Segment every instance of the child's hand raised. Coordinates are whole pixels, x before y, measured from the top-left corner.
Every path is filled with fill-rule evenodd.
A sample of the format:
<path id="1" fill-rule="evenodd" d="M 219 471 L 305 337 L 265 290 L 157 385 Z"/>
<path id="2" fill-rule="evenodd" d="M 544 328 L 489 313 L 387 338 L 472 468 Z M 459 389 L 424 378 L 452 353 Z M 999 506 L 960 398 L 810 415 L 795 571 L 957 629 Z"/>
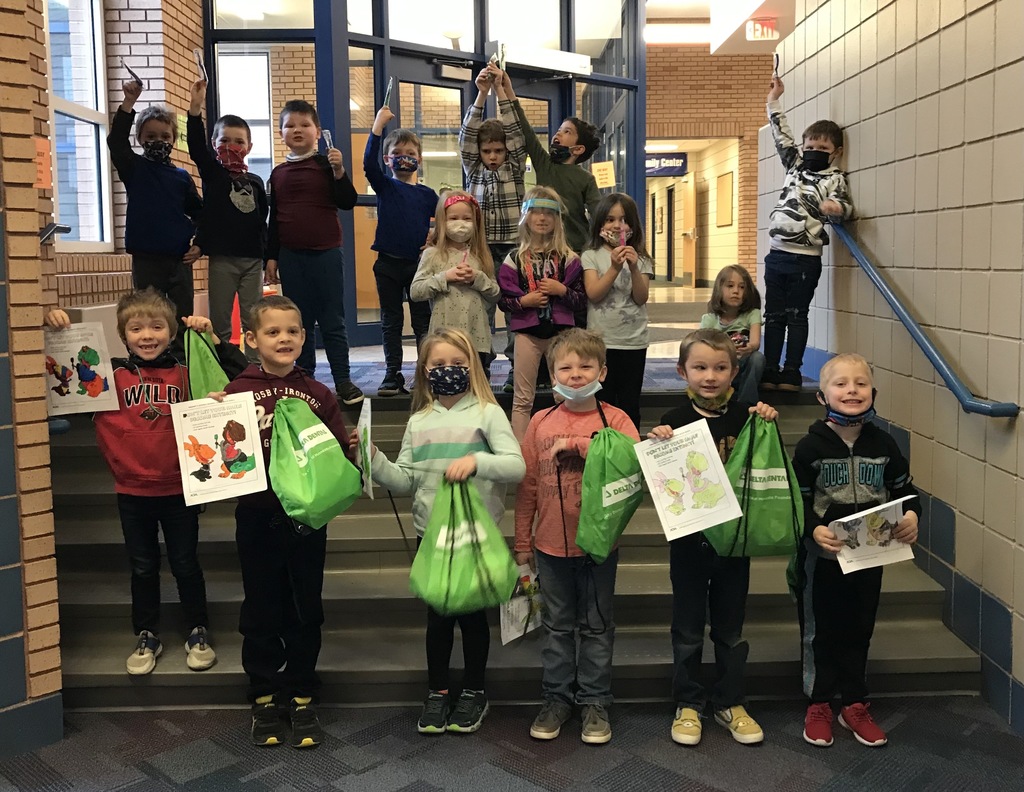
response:
<path id="1" fill-rule="evenodd" d="M 757 404 L 749 408 L 749 413 L 757 415 L 767 422 L 771 422 L 776 420 L 778 416 L 778 411 L 769 405 L 759 401 Z"/>
<path id="2" fill-rule="evenodd" d="M 487 95 L 489 93 L 492 83 L 493 76 L 488 67 L 484 67 L 479 73 L 475 79 L 475 84 L 481 94 Z"/>
<path id="3" fill-rule="evenodd" d="M 343 156 L 340 150 L 332 147 L 327 150 L 327 158 L 336 179 L 340 179 L 345 173 Z"/>
<path id="4" fill-rule="evenodd" d="M 672 438 L 674 434 L 674 431 L 672 427 L 668 425 L 658 425 L 651 430 L 647 435 L 648 439 L 666 440 Z"/>
<path id="5" fill-rule="evenodd" d="M 375 117 L 373 128 L 374 134 L 380 134 L 386 125 L 395 118 L 395 116 L 388 106 L 383 106 L 378 111 Z"/>
<path id="6" fill-rule="evenodd" d="M 201 112 L 206 100 L 207 88 L 207 81 L 203 79 L 199 79 L 192 84 L 190 91 L 190 100 L 191 98 L 190 113 L 198 116 Z"/>
<path id="7" fill-rule="evenodd" d="M 124 99 L 122 107 L 126 112 L 130 112 L 133 106 L 140 96 L 144 87 L 133 79 L 129 79 L 122 83 L 122 88 Z"/>
<path id="8" fill-rule="evenodd" d="M 843 208 L 838 202 L 832 199 L 826 199 L 820 203 L 819 208 L 823 215 L 835 217 L 841 217 L 843 214 Z"/>
<path id="9" fill-rule="evenodd" d="M 63 309 L 55 308 L 46 313 L 43 322 L 49 328 L 61 330 L 70 328 L 72 323 L 67 313 Z"/>
<path id="10" fill-rule="evenodd" d="M 896 540 L 906 544 L 912 544 L 916 542 L 918 537 L 918 517 L 916 513 L 912 511 L 908 511 L 898 523 L 893 531 L 893 536 Z"/>
<path id="11" fill-rule="evenodd" d="M 190 316 L 182 317 L 182 322 L 186 328 L 190 329 L 198 333 L 210 332 L 213 340 L 214 344 L 219 344 L 220 340 L 213 330 L 212 322 L 209 318 L 198 315 L 192 315 Z"/>
<path id="12" fill-rule="evenodd" d="M 818 525 L 813 532 L 813 538 L 818 545 L 828 552 L 837 553 L 843 548 L 843 544 L 829 527 L 824 525 Z"/>
<path id="13" fill-rule="evenodd" d="M 445 472 L 445 478 L 450 482 L 464 482 L 477 471 L 477 466 L 475 455 L 469 454 L 450 463 Z"/>
<path id="14" fill-rule="evenodd" d="M 773 76 L 770 90 L 767 97 L 767 102 L 777 101 L 784 94 L 784 85 L 782 80 L 777 76 Z"/>

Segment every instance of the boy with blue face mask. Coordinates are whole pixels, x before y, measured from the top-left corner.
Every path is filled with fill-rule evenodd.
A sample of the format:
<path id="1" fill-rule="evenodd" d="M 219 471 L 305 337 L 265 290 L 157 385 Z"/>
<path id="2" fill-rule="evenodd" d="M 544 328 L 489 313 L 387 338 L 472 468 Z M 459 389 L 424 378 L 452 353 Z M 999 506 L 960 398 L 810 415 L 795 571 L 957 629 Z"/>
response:
<path id="1" fill-rule="evenodd" d="M 419 169 L 422 158 L 422 146 L 419 137 L 409 129 L 395 129 L 382 141 L 384 128 L 395 116 L 385 105 L 377 112 L 364 153 L 364 172 L 377 197 L 377 224 L 375 240 L 371 247 L 379 254 L 373 268 L 379 299 L 386 372 L 377 396 L 388 397 L 407 392 L 403 373 L 402 330 L 404 323 L 403 302 L 408 302 L 412 327 L 418 348 L 429 329 L 431 310 L 429 302 L 413 302 L 409 290 L 416 272 L 421 251 L 425 245 L 439 197 L 432 188 L 419 183 Z M 393 174 L 389 178 L 381 168 L 382 162 Z"/>
<path id="2" fill-rule="evenodd" d="M 193 315 L 194 295 L 192 266 L 202 253 L 192 242 L 203 203 L 190 175 L 184 170 L 171 164 L 170 158 L 177 135 L 177 118 L 173 111 L 161 105 L 148 106 L 136 117 L 134 106 L 143 91 L 142 83 L 132 79 L 122 84 L 124 100 L 115 113 L 107 140 L 112 162 L 126 190 L 128 199 L 124 237 L 125 250 L 132 256 L 132 276 L 134 289 L 141 290 L 151 286 L 169 298 L 175 307 L 175 316 L 179 317 L 177 337 L 183 336 L 180 317 Z M 137 141 L 143 148 L 142 156 L 132 149 L 128 136 L 134 120 Z"/>
<path id="3" fill-rule="evenodd" d="M 581 510 L 582 474 L 593 434 L 608 426 L 639 441 L 636 427 L 626 413 L 595 398 L 606 373 L 606 348 L 598 334 L 572 327 L 556 335 L 547 352 L 556 391 L 565 401 L 532 417 L 522 444 L 526 473 L 517 493 L 515 519 L 515 550 L 517 563 L 535 565 L 544 590 L 543 626 L 546 640 L 542 652 L 542 708 L 530 728 L 531 737 L 541 740 L 557 739 L 562 726 L 571 717 L 574 704 L 580 707 L 583 743 L 606 744 L 613 736 L 607 710 L 612 702 L 611 684 L 614 637 L 613 601 L 618 554 L 617 548 L 599 565 L 576 545 L 575 539 Z"/>
<path id="4" fill-rule="evenodd" d="M 770 215 L 769 228 L 770 250 L 765 259 L 764 349 L 766 365 L 760 386 L 767 390 L 799 391 L 802 384 L 801 368 L 809 331 L 809 307 L 822 270 L 822 251 L 829 241 L 823 225 L 830 220 L 847 220 L 853 212 L 846 175 L 835 166 L 842 153 L 843 131 L 834 121 L 817 121 L 804 131 L 801 148 L 796 145 L 779 101 L 785 89 L 781 79 L 775 76 L 766 102 L 772 133 L 781 161 L 787 172 L 778 202 Z M 779 368 L 784 340 L 786 344 L 786 356 L 782 372 Z"/>

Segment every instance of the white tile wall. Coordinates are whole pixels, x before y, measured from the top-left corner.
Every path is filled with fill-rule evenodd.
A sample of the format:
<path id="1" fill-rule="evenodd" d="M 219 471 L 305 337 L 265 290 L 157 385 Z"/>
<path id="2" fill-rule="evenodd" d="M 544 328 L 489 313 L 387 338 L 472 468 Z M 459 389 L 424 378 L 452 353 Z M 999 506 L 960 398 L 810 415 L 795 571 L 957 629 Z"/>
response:
<path id="1" fill-rule="evenodd" d="M 780 47 L 786 56 L 788 110 L 795 129 L 817 118 L 832 116 L 847 128 L 846 159 L 858 219 L 852 229 L 925 330 L 976 395 L 999 401 L 1024 401 L 1024 43 L 1024 0 L 796 0 L 798 27 Z M 919 486 L 949 501 L 957 513 L 956 551 L 959 570 L 1014 609 L 1014 677 L 1024 679 L 1024 418 L 1015 422 L 966 414 L 871 285 L 838 246 L 825 260 L 824 290 L 813 303 L 811 337 L 819 347 L 856 349 L 873 355 L 881 414 L 911 430 L 912 469 Z M 773 205 L 782 175 L 765 129 L 761 137 L 759 243 L 764 253 L 767 214 Z M 895 399 L 885 389 L 894 387 L 911 398 Z"/>

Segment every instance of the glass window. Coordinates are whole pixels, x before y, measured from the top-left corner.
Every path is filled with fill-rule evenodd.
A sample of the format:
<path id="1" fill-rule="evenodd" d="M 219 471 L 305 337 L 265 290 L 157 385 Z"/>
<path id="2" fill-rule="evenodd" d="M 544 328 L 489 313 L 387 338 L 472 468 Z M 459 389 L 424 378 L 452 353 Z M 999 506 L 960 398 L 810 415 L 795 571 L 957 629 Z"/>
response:
<path id="1" fill-rule="evenodd" d="M 576 105 L 578 117 L 596 126 L 601 139 L 601 144 L 590 160 L 582 164 L 585 168 L 592 162 L 612 161 L 616 182 L 615 191 L 624 192 L 629 150 L 627 111 L 631 96 L 629 92 L 623 89 L 594 85 L 579 81 L 576 84 Z"/>
<path id="2" fill-rule="evenodd" d="M 594 73 L 632 77 L 633 7 L 635 0 L 574 0 L 576 37 L 573 51 L 590 56 Z"/>
<path id="3" fill-rule="evenodd" d="M 372 4 L 372 0 L 348 0 L 347 7 L 347 17 L 348 29 L 351 33 L 355 33 L 369 35 L 373 35 Z"/>
<path id="4" fill-rule="evenodd" d="M 388 0 L 390 37 L 395 40 L 410 42 L 440 48 L 475 52 L 478 46 L 475 35 L 476 27 L 475 0 L 448 0 L 442 4 L 425 3 L 421 0 Z"/>
<path id="5" fill-rule="evenodd" d="M 374 50 L 349 46 L 349 105 L 351 117 L 351 156 L 357 164 L 348 169 L 356 190 L 362 196 L 372 194 L 361 163 L 375 115 Z M 356 299 L 357 316 L 360 323 L 379 322 L 379 301 L 373 267 L 377 253 L 371 249 L 376 233 L 376 205 L 368 206 L 357 206 L 352 213 L 354 228 Z"/>
<path id="6" fill-rule="evenodd" d="M 400 105 L 398 123 L 400 127 L 413 130 L 419 135 L 423 149 L 421 180 L 439 193 L 445 189 L 462 189 L 463 179 L 458 143 L 458 134 L 462 118 L 462 93 L 459 89 L 405 82 L 399 82 Z"/>
<path id="7" fill-rule="evenodd" d="M 259 29 L 276 28 L 280 29 L 313 28 L 313 0 L 214 0 L 214 24 L 215 28 L 238 29 Z"/>
<path id="8" fill-rule="evenodd" d="M 488 0 L 488 42 L 497 41 L 534 48 L 540 47 L 557 50 L 561 49 L 561 36 L 560 3 L 549 0 L 518 0 L 514 3 L 507 0 Z"/>
<path id="9" fill-rule="evenodd" d="M 545 150 L 549 149 L 552 133 L 549 123 L 549 101 L 545 100 L 519 97 L 519 101 L 530 124 Z M 536 173 L 531 164 L 524 175 L 524 186 L 528 189 L 536 185 Z"/>
<path id="10" fill-rule="evenodd" d="M 110 205 L 109 156 L 104 141 L 108 133 L 109 123 L 105 100 L 101 104 L 99 96 L 101 60 L 104 56 L 101 0 L 48 0 L 45 6 L 48 57 L 51 65 L 51 133 L 55 220 L 71 227 L 72 231 L 55 241 L 58 247 L 67 242 L 86 243 L 104 243 L 106 250 L 112 237 L 109 210 Z"/>

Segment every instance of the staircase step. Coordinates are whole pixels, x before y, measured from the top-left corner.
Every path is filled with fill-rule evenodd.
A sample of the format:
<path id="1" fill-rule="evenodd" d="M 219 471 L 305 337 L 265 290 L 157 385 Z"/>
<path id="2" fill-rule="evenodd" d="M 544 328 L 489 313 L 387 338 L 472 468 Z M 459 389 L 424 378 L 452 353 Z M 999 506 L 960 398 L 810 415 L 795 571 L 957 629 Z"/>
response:
<path id="1" fill-rule="evenodd" d="M 328 623 L 332 628 L 353 628 L 365 625 L 367 614 L 373 613 L 374 624 L 408 628 L 420 623 L 425 605 L 409 590 L 407 566 L 378 569 L 335 570 L 329 567 L 325 575 L 323 597 Z M 95 571 L 60 571 L 59 598 L 63 630 L 94 629 L 96 620 L 110 620 L 123 625 L 125 633 L 131 632 L 125 621 L 130 605 L 129 575 L 126 569 L 99 577 Z M 666 554 L 665 562 L 658 564 L 619 563 L 615 597 L 616 623 L 626 626 L 668 624 L 671 620 L 671 588 Z M 884 574 L 879 621 L 889 621 L 931 617 L 940 620 L 944 594 L 940 586 L 911 562 L 892 566 Z M 765 558 L 752 561 L 747 610 L 748 622 L 771 620 L 796 620 L 796 611 L 785 581 L 786 558 Z M 236 624 L 243 594 L 238 570 L 205 570 L 210 615 L 213 625 Z M 178 618 L 177 592 L 171 574 L 163 572 L 161 599 L 168 618 Z"/>
<path id="2" fill-rule="evenodd" d="M 124 671 L 124 660 L 134 644 L 128 631 L 115 629 L 109 622 L 90 631 L 62 635 L 63 696 L 66 708 L 245 705 L 246 678 L 240 664 L 241 637 L 231 630 L 212 633 L 219 660 L 213 668 L 199 674 L 186 669 L 183 646 L 168 644 L 153 673 L 145 677 L 131 677 Z M 325 630 L 318 671 L 323 683 L 323 701 L 328 704 L 413 704 L 421 701 L 427 686 L 423 626 L 399 629 L 383 626 Z M 980 658 L 933 619 L 878 623 L 872 643 L 869 670 L 873 693 L 977 691 L 980 679 Z M 670 635 L 666 627 L 616 629 L 613 689 L 618 700 L 669 700 L 672 667 Z M 750 696 L 798 697 L 800 693 L 799 629 L 794 621 L 749 623 L 744 633 L 751 646 L 745 684 Z M 488 664 L 488 693 L 494 702 L 530 702 L 540 698 L 540 629 L 523 640 L 503 647 L 494 630 Z M 705 676 L 713 672 L 713 649 L 708 640 L 703 651 Z M 454 677 L 458 680 L 462 654 L 458 637 L 452 654 Z"/>

